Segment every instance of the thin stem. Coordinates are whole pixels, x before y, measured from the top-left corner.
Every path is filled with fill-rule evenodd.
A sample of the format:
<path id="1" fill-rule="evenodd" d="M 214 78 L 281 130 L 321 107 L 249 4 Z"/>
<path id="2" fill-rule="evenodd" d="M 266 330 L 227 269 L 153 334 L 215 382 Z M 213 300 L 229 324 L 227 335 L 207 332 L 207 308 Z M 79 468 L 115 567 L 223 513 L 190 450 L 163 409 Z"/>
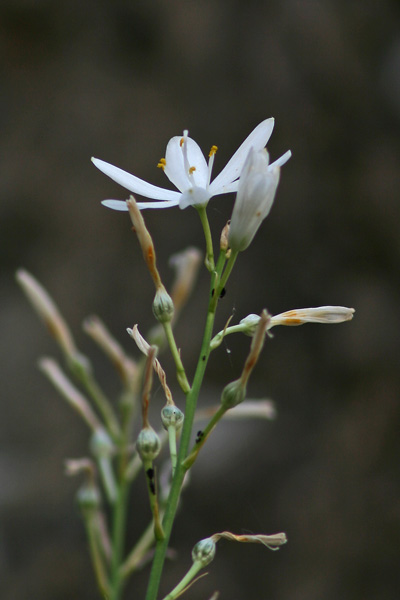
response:
<path id="1" fill-rule="evenodd" d="M 171 322 L 164 322 L 163 325 L 166 337 L 176 366 L 177 374 L 177 378 L 178 382 L 185 394 L 189 392 L 190 388 L 190 385 L 187 379 L 185 370 L 183 364 L 181 360 L 180 353 L 177 347 L 171 324 Z"/>
<path id="2" fill-rule="evenodd" d="M 177 434 L 176 429 L 174 426 L 170 426 L 169 428 L 168 426 L 168 433 L 170 453 L 172 471 L 172 475 L 174 475 L 175 470 L 177 461 L 177 449 L 176 440 Z"/>
<path id="3" fill-rule="evenodd" d="M 197 574 L 202 568 L 202 563 L 199 561 L 195 561 L 187 573 L 177 585 L 163 600 L 173 600 L 181 595 L 181 594 L 190 583 Z"/>
<path id="4" fill-rule="evenodd" d="M 205 237 L 206 245 L 206 255 L 205 264 L 207 269 L 212 273 L 215 270 L 213 245 L 211 232 L 205 206 L 199 206 L 201 207 L 196 207 L 201 220 Z"/>
<path id="5" fill-rule="evenodd" d="M 122 479 L 119 488 L 116 502 L 114 508 L 114 514 L 112 540 L 112 551 L 111 574 L 109 600 L 119 600 L 121 596 L 124 579 L 121 572 L 120 568 L 123 556 L 125 534 L 126 514 L 128 494 L 129 487 L 128 482 Z"/>
<path id="6" fill-rule="evenodd" d="M 91 558 L 96 577 L 100 591 L 103 597 L 107 599 L 109 592 L 109 587 L 106 569 L 103 561 L 102 552 L 99 545 L 99 537 L 94 514 L 85 519 L 85 522 Z"/>
<path id="7" fill-rule="evenodd" d="M 225 253 L 221 251 L 212 279 L 209 304 L 202 344 L 194 378 L 192 387 L 188 392 L 186 398 L 186 408 L 177 463 L 163 521 L 165 539 L 157 542 L 147 593 L 146 600 L 156 600 L 164 562 L 184 478 L 187 469 L 184 467 L 183 463 L 187 455 L 198 398 L 210 352 L 210 342 L 212 334 L 218 298 L 219 296 L 215 293 L 225 261 Z"/>
<path id="8" fill-rule="evenodd" d="M 73 373 L 79 380 L 85 388 L 88 393 L 91 397 L 103 418 L 107 428 L 114 440 L 118 439 L 120 435 L 120 427 L 117 419 L 111 404 L 100 388 L 92 374 L 90 373 L 89 368 L 84 365 L 79 361 L 70 362 L 70 367 Z"/>
<path id="9" fill-rule="evenodd" d="M 127 577 L 132 571 L 136 570 L 142 561 L 145 555 L 149 550 L 153 544 L 155 540 L 154 531 L 154 524 L 152 520 L 132 550 L 127 557 L 125 561 L 121 567 L 121 573 L 123 577 Z"/>
<path id="10" fill-rule="evenodd" d="M 217 411 L 209 422 L 196 441 L 194 446 L 184 462 L 184 467 L 187 469 L 191 468 L 191 467 L 195 461 L 200 450 L 217 424 L 221 419 L 228 409 L 221 405 Z"/>

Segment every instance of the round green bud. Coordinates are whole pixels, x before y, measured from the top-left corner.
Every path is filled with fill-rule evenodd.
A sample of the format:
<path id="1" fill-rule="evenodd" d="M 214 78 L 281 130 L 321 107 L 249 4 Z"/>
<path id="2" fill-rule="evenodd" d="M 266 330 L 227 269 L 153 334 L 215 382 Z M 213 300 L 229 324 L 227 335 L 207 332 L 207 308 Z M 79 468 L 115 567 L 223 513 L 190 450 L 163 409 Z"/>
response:
<path id="1" fill-rule="evenodd" d="M 152 307 L 153 313 L 156 318 L 159 322 L 164 323 L 171 321 L 174 311 L 174 305 L 172 299 L 163 286 L 157 290 Z"/>
<path id="2" fill-rule="evenodd" d="M 109 457 L 113 454 L 114 450 L 114 446 L 112 441 L 109 435 L 105 429 L 99 427 L 93 434 L 90 441 L 90 448 L 93 455 L 97 458 L 102 458 Z"/>
<path id="3" fill-rule="evenodd" d="M 246 387 L 242 383 L 240 379 L 234 381 L 227 384 L 223 390 L 221 397 L 221 403 L 226 409 L 232 408 L 244 401 L 246 394 Z"/>
<path id="4" fill-rule="evenodd" d="M 136 443 L 136 447 L 139 454 L 143 462 L 148 461 L 153 461 L 158 455 L 161 449 L 161 443 L 159 437 L 155 431 L 151 427 L 146 427 L 141 430 Z"/>
<path id="5" fill-rule="evenodd" d="M 184 419 L 184 414 L 179 408 L 174 405 L 165 405 L 161 412 L 161 417 L 164 428 L 167 429 L 172 426 L 179 432 L 182 427 Z"/>
<path id="6" fill-rule="evenodd" d="M 201 563 L 201 566 L 204 567 L 210 563 L 214 559 L 216 551 L 216 544 L 212 538 L 206 538 L 199 541 L 194 547 L 192 551 L 192 558 L 193 562 Z"/>
<path id="7" fill-rule="evenodd" d="M 256 330 L 260 320 L 260 316 L 255 314 L 249 314 L 248 316 L 244 318 L 240 321 L 240 325 L 245 325 L 246 327 L 247 328 L 243 330 L 243 333 L 247 335 L 252 337 L 254 334 Z"/>
<path id="8" fill-rule="evenodd" d="M 84 512 L 89 511 L 96 510 L 100 507 L 101 503 L 101 499 L 99 491 L 95 485 L 91 484 L 85 484 L 78 490 L 76 498 L 80 509 Z"/>

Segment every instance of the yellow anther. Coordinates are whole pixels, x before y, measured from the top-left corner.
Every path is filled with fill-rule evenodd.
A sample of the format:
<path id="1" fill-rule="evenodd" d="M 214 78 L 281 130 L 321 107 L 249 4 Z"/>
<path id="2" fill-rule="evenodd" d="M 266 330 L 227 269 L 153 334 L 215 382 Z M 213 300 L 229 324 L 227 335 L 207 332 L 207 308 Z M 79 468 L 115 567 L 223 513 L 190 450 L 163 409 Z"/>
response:
<path id="1" fill-rule="evenodd" d="M 192 175 L 193 173 L 196 169 L 196 168 L 197 167 L 193 166 L 189 168 L 189 174 Z"/>
<path id="2" fill-rule="evenodd" d="M 166 165 L 166 160 L 165 158 L 161 158 L 157 165 L 157 168 L 160 168 L 164 170 Z"/>
<path id="3" fill-rule="evenodd" d="M 216 145 L 213 145 L 210 150 L 209 155 L 210 158 L 217 152 L 218 148 Z"/>
<path id="4" fill-rule="evenodd" d="M 182 137 L 180 141 L 180 147 L 182 147 L 185 141 L 184 137 Z"/>

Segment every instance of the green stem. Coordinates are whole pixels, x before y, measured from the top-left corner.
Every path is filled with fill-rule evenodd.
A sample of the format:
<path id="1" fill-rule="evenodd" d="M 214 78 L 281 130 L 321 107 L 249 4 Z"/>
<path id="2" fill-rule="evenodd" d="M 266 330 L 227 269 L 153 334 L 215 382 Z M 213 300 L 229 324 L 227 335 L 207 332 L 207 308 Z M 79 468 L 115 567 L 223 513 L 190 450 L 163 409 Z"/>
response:
<path id="1" fill-rule="evenodd" d="M 215 293 L 219 288 L 218 284 L 225 261 L 225 253 L 221 251 L 212 279 L 209 304 L 203 339 L 192 387 L 187 393 L 185 417 L 179 450 L 177 463 L 163 521 L 163 526 L 165 538 L 157 542 L 147 591 L 146 600 L 156 600 L 167 549 L 177 508 L 184 477 L 187 470 L 183 464 L 188 451 L 197 402 L 206 367 L 210 352 L 210 342 L 212 334 L 217 304 L 219 295 Z"/>
<path id="2" fill-rule="evenodd" d="M 202 432 L 200 438 L 196 442 L 190 453 L 187 457 L 184 462 L 184 467 L 187 469 L 191 468 L 196 459 L 199 452 L 208 438 L 212 431 L 228 409 L 224 406 L 220 406 L 219 408 Z"/>
<path id="3" fill-rule="evenodd" d="M 203 567 L 201 561 L 197 561 L 192 564 L 190 569 L 178 584 L 163 600 L 173 600 L 181 595 L 181 594 L 190 583 L 197 574 Z"/>
<path id="4" fill-rule="evenodd" d="M 177 380 L 186 395 L 190 389 L 190 385 L 187 379 L 185 371 L 183 364 L 181 360 L 180 353 L 177 347 L 172 328 L 171 322 L 164 322 L 163 325 L 166 337 L 174 360 L 176 366 L 177 374 Z"/>
<path id="5" fill-rule="evenodd" d="M 155 541 L 154 530 L 154 524 L 152 520 L 136 544 L 127 557 L 121 568 L 121 574 L 126 577 L 140 566 L 145 556 Z"/>
<path id="6" fill-rule="evenodd" d="M 108 598 L 109 588 L 106 569 L 104 564 L 102 554 L 99 543 L 99 537 L 96 525 L 95 516 L 94 514 L 88 517 L 85 521 L 86 528 L 92 562 L 99 588 L 101 593 L 104 598 Z"/>
<path id="7" fill-rule="evenodd" d="M 128 493 L 129 489 L 128 483 L 125 479 L 121 479 L 116 502 L 114 508 L 114 513 L 112 541 L 112 558 L 111 567 L 110 590 L 109 600 L 119 600 L 121 596 L 124 579 L 120 569 L 123 557 L 124 544 Z"/>
<path id="8" fill-rule="evenodd" d="M 212 237 L 210 228 L 209 223 L 206 212 L 206 206 L 202 206 L 200 207 L 196 207 L 201 220 L 205 237 L 206 245 L 206 255 L 205 264 L 207 269 L 211 272 L 213 272 L 215 268 L 214 261 L 214 253 L 213 248 Z"/>
<path id="9" fill-rule="evenodd" d="M 77 360 L 70 363 L 70 367 L 73 373 L 81 383 L 91 397 L 103 419 L 107 429 L 115 441 L 118 440 L 120 435 L 120 427 L 117 419 L 111 404 L 100 388 L 88 367 L 84 365 L 79 361 Z"/>

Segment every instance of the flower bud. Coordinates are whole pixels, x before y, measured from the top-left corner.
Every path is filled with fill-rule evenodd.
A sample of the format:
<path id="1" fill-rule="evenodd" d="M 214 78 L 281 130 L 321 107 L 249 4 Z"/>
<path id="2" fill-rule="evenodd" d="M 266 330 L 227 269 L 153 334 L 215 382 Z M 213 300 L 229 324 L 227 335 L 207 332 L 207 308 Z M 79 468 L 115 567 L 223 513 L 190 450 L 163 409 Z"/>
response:
<path id="1" fill-rule="evenodd" d="M 192 551 L 192 559 L 194 563 L 200 563 L 203 568 L 210 563 L 214 559 L 216 551 L 216 544 L 212 538 L 206 538 L 199 541 L 194 547 Z"/>
<path id="2" fill-rule="evenodd" d="M 161 443 L 159 437 L 155 431 L 150 427 L 144 427 L 140 432 L 136 443 L 136 447 L 139 454 L 143 462 L 150 462 L 154 460 L 158 455 L 161 449 Z"/>
<path id="3" fill-rule="evenodd" d="M 161 285 L 157 290 L 153 303 L 153 313 L 157 320 L 162 323 L 170 322 L 172 319 L 174 311 L 174 305 L 172 299 L 163 286 Z"/>
<path id="4" fill-rule="evenodd" d="M 112 441 L 106 430 L 102 428 L 98 428 L 94 433 L 91 438 L 90 443 L 90 447 L 93 454 L 96 458 L 102 458 L 109 457 L 113 454 L 114 450 L 114 446 Z"/>
<path id="5" fill-rule="evenodd" d="M 170 427 L 174 427 L 176 431 L 180 431 L 182 427 L 184 419 L 184 415 L 182 411 L 174 405 L 168 404 L 161 410 L 161 417 L 163 425 L 166 430 Z"/>
<path id="6" fill-rule="evenodd" d="M 84 512 L 92 511 L 96 510 L 100 507 L 101 503 L 101 497 L 98 488 L 94 484 L 90 483 L 86 483 L 78 490 L 76 498 L 80 509 Z"/>
<path id="7" fill-rule="evenodd" d="M 247 327 L 243 329 L 242 330 L 245 335 L 253 336 L 257 328 L 258 324 L 260 320 L 260 316 L 255 314 L 249 314 L 248 316 L 244 318 L 240 321 L 240 325 L 244 325 Z"/>
<path id="8" fill-rule="evenodd" d="M 244 401 L 246 394 L 246 388 L 240 379 L 234 381 L 227 384 L 223 390 L 221 397 L 221 404 L 227 409 L 232 408 Z"/>
<path id="9" fill-rule="evenodd" d="M 237 195 L 233 210 L 228 237 L 229 247 L 236 252 L 243 251 L 249 246 L 262 222 L 268 215 L 272 206 L 279 180 L 280 170 L 278 166 L 269 166 L 269 157 L 266 149 L 257 152 L 251 149 L 245 163 L 240 176 Z"/>

